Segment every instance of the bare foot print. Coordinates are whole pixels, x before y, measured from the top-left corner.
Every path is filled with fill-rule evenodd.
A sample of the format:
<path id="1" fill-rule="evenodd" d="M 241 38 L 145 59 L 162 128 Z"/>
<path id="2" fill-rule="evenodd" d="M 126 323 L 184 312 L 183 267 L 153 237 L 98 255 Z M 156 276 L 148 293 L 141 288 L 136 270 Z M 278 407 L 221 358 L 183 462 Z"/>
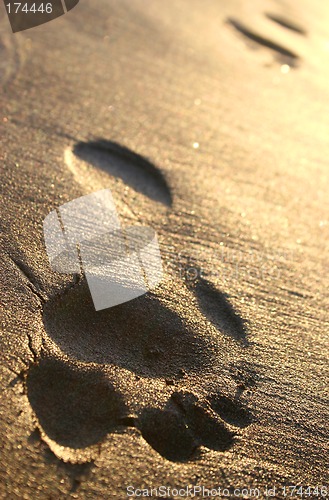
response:
<path id="1" fill-rule="evenodd" d="M 251 412 L 238 401 L 218 394 L 210 394 L 203 401 L 195 394 L 185 391 L 173 392 L 163 409 L 148 407 L 142 409 L 136 417 L 131 416 L 122 394 L 110 382 L 101 370 L 94 367 L 82 367 L 73 363 L 68 363 L 56 358 L 46 357 L 30 367 L 26 381 L 27 393 L 31 405 L 37 417 L 39 427 L 51 449 L 57 454 L 59 446 L 79 451 L 102 442 L 110 432 L 123 432 L 126 426 L 137 428 L 151 447 L 165 458 L 172 461 L 187 461 L 198 457 L 197 451 L 201 446 L 220 452 L 230 449 L 234 443 L 235 434 L 234 427 L 246 428 L 252 421 Z"/>
<path id="2" fill-rule="evenodd" d="M 85 279 L 76 279 L 70 287 L 57 292 L 43 304 L 43 317 L 45 333 L 61 352 L 58 358 L 46 353 L 48 343 L 44 343 L 44 356 L 29 368 L 26 379 L 27 394 L 43 436 L 56 455 L 71 460 L 61 450 L 65 447 L 78 452 L 101 443 L 109 433 L 120 432 L 127 426 L 134 427 L 153 449 L 168 460 L 183 461 L 197 458 L 197 450 L 202 446 L 221 453 L 234 445 L 237 428 L 247 427 L 252 421 L 250 412 L 239 400 L 242 390 L 232 398 L 220 393 L 208 393 L 206 398 L 189 390 L 170 388 L 184 373 L 187 388 L 189 378 L 196 374 L 211 372 L 215 365 L 216 355 L 223 339 L 227 337 L 242 350 L 248 346 L 246 326 L 225 295 L 216 287 L 204 279 L 185 285 L 181 279 L 176 291 L 176 304 L 165 300 L 160 291 L 150 292 L 129 302 L 101 311 L 96 312 Z M 107 141 L 99 141 L 95 143 L 77 143 L 74 153 L 93 163 L 89 175 L 98 168 L 119 175 L 116 159 L 120 157 L 120 176 L 135 189 L 141 191 L 155 202 L 171 205 L 170 189 L 156 167 L 134 153 Z M 124 384 L 117 387 L 117 380 L 110 373 L 113 369 L 129 373 L 131 377 L 142 378 L 143 402 L 132 410 L 129 406 Z M 195 315 L 203 316 L 204 325 L 211 323 L 213 328 L 204 332 L 193 319 L 193 314 L 185 315 L 179 306 L 182 302 L 179 294 L 183 287 L 187 297 L 195 298 L 195 304 L 186 302 L 186 307 L 195 308 Z M 149 399 L 147 386 L 158 380 L 170 387 L 162 402 Z"/>
<path id="3" fill-rule="evenodd" d="M 276 40 L 274 36 L 266 36 L 261 34 L 250 26 L 245 24 L 236 18 L 228 18 L 226 22 L 235 29 L 237 33 L 241 35 L 256 48 L 264 47 L 272 51 L 277 61 L 281 64 L 286 64 L 293 68 L 298 67 L 301 59 L 297 52 L 280 41 Z M 271 23 L 274 23 L 285 30 L 288 30 L 301 36 L 306 36 L 306 30 L 293 20 L 284 15 L 272 13 L 266 13 L 265 16 Z"/>

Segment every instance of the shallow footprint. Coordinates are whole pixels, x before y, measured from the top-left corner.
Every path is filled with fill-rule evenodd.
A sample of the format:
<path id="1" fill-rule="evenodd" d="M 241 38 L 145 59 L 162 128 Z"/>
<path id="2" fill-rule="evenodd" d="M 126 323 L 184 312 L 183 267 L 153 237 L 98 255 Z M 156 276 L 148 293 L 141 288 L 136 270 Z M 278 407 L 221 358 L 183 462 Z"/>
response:
<path id="1" fill-rule="evenodd" d="M 165 178 L 160 169 L 147 159 L 123 146 L 111 141 L 102 139 L 94 141 L 77 143 L 73 149 L 74 155 L 97 168 L 102 170 L 118 178 L 122 179 L 124 183 L 153 200 L 161 203 L 169 207 L 172 205 L 172 199 L 171 192 Z M 67 162 L 71 162 L 70 161 L 67 154 Z"/>
<path id="2" fill-rule="evenodd" d="M 107 434 L 120 426 L 128 413 L 122 396 L 108 381 L 102 373 L 92 368 L 86 368 L 53 358 L 42 358 L 38 364 L 31 365 L 26 380 L 28 398 L 38 420 L 40 427 L 47 437 L 59 445 L 76 449 L 84 448 L 100 442 Z"/>
<path id="3" fill-rule="evenodd" d="M 283 16 L 276 14 L 266 13 L 266 17 L 272 21 L 287 29 L 288 29 L 301 35 L 305 35 L 307 34 L 306 30 L 299 25 L 293 21 Z"/>
<path id="4" fill-rule="evenodd" d="M 290 65 L 292 67 L 296 67 L 298 64 L 300 58 L 295 52 L 269 38 L 267 38 L 255 32 L 239 21 L 233 18 L 229 18 L 227 21 L 237 32 L 241 34 L 249 40 L 260 46 L 273 50 L 281 64 L 285 63 Z"/>

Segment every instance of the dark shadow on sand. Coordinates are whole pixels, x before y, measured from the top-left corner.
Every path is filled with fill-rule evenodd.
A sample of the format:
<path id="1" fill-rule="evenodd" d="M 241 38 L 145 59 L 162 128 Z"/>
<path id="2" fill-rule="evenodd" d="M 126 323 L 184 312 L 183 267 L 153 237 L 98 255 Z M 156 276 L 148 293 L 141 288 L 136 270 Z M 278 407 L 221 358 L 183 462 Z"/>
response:
<path id="1" fill-rule="evenodd" d="M 153 200 L 170 207 L 172 204 L 172 197 L 170 189 L 164 176 L 158 167 L 146 158 L 115 142 L 102 139 L 88 142 L 79 142 L 74 146 L 73 151 L 76 156 L 98 168 L 103 170 L 108 173 L 123 180 L 124 183 Z"/>
<path id="2" fill-rule="evenodd" d="M 104 310 L 96 312 L 85 280 L 62 295 L 54 297 L 44 307 L 44 323 L 46 331 L 63 352 L 78 360 L 120 366 L 133 372 L 138 375 L 152 378 L 172 376 L 178 376 L 181 371 L 199 371 L 210 365 L 215 355 L 210 341 L 188 327 L 180 317 L 164 305 L 150 293 L 120 305 Z"/>
<path id="3" fill-rule="evenodd" d="M 78 449 L 86 447 L 100 442 L 108 433 L 117 429 L 121 422 L 127 414 L 125 403 L 122 396 L 111 384 L 102 373 L 94 368 L 82 368 L 54 358 L 44 358 L 30 367 L 26 381 L 28 398 L 42 428 L 48 437 L 60 445 Z"/>

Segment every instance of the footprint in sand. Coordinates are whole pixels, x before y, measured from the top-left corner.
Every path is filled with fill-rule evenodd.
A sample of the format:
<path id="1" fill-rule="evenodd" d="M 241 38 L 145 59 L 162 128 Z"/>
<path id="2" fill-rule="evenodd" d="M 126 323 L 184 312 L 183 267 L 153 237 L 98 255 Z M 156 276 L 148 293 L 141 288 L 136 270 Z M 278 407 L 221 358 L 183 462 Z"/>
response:
<path id="1" fill-rule="evenodd" d="M 293 20 L 286 17 L 282 15 L 271 13 L 266 13 L 266 17 L 272 21 L 287 29 L 299 34 L 302 35 L 306 36 L 307 35 L 307 31 Z"/>
<path id="2" fill-rule="evenodd" d="M 276 60 L 281 64 L 286 64 L 293 68 L 298 67 L 301 59 L 297 52 L 284 44 L 274 39 L 274 37 L 262 35 L 249 26 L 235 18 L 228 18 L 227 23 L 235 29 L 237 33 L 241 35 L 255 47 L 265 47 L 273 52 Z M 293 20 L 283 15 L 271 13 L 266 13 L 265 16 L 270 22 L 274 23 L 284 29 L 305 37 L 307 33 L 305 29 Z"/>
<path id="3" fill-rule="evenodd" d="M 27 394 L 44 439 L 57 456 L 75 462 L 74 452 L 88 449 L 102 442 L 109 433 L 122 431 L 128 427 L 134 427 L 153 449 L 169 460 L 182 461 L 197 457 L 196 452 L 200 446 L 221 452 L 232 447 L 238 430 L 252 423 L 251 413 L 240 400 L 242 390 L 231 397 L 219 390 L 202 396 L 189 390 L 177 390 L 174 382 L 191 375 L 212 371 L 218 347 L 223 339 L 236 345 L 237 350 L 248 347 L 246 326 L 223 293 L 203 278 L 187 286 L 177 277 L 177 304 L 182 293 L 191 314 L 186 316 L 182 307 L 178 308 L 155 291 L 126 303 L 96 313 L 85 279 L 79 279 L 43 304 L 43 317 L 46 336 L 45 343 L 53 342 L 61 354 L 46 354 L 46 346 L 40 360 L 29 368 L 26 378 Z M 133 190 L 148 198 L 149 202 L 174 210 L 174 202 L 166 177 L 148 160 L 108 140 L 76 144 L 72 151 L 66 151 L 65 158 L 71 171 L 82 183 L 92 181 L 92 185 L 104 188 L 108 180 L 119 178 Z M 114 368 L 143 381 L 144 401 L 131 411 L 127 397 L 117 379 L 107 375 Z M 162 405 L 148 397 L 144 388 L 161 380 L 167 388 L 162 400 Z M 200 329 L 199 320 L 205 327 Z M 134 397 L 138 400 L 138 389 Z"/>

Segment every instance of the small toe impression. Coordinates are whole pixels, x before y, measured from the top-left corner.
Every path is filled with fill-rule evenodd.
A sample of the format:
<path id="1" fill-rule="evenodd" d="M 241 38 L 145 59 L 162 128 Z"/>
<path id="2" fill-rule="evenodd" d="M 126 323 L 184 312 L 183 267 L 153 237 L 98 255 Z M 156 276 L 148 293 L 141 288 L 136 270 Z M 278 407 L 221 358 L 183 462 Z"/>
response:
<path id="1" fill-rule="evenodd" d="M 245 324 L 243 320 L 235 310 L 226 297 L 224 293 L 219 290 L 215 286 L 204 279 L 200 279 L 193 284 L 194 292 L 199 304 L 201 310 L 207 319 L 212 322 L 214 326 L 226 335 L 231 337 L 245 346 L 248 346 L 247 332 Z"/>

